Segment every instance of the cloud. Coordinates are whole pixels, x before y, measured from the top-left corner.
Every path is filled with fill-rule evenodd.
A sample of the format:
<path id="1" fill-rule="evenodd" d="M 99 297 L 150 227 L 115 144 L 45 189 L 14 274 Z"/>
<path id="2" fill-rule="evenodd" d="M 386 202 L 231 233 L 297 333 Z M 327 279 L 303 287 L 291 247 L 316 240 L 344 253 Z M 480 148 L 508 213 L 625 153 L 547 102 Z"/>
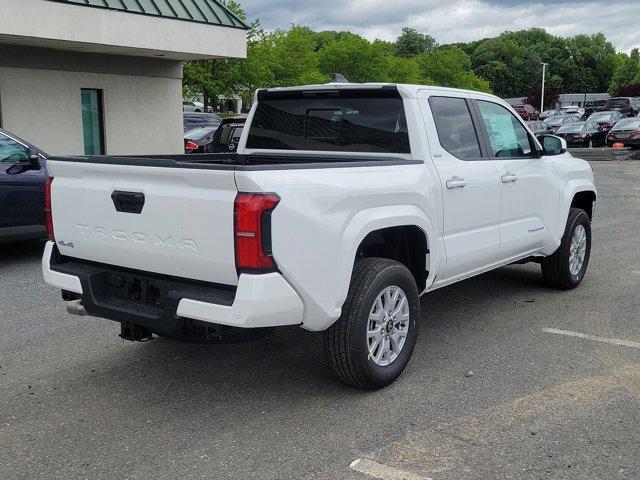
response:
<path id="1" fill-rule="evenodd" d="M 362 35 L 371 40 L 378 38 L 391 41 L 396 38 L 405 25 L 435 37 L 439 43 L 464 42 L 497 35 L 505 31 L 540 27 L 555 35 L 566 36 L 603 32 L 619 51 L 629 52 L 633 48 L 640 48 L 640 29 L 632 22 L 624 21 L 633 12 L 640 12 L 638 0 L 618 0 L 603 5 L 601 0 L 408 0 L 402 2 L 390 0 L 326 0 L 322 1 L 302 0 L 243 0 L 242 4 L 250 18 L 259 18 L 266 29 L 287 28 L 292 24 L 305 25 L 317 30 L 348 30 Z"/>

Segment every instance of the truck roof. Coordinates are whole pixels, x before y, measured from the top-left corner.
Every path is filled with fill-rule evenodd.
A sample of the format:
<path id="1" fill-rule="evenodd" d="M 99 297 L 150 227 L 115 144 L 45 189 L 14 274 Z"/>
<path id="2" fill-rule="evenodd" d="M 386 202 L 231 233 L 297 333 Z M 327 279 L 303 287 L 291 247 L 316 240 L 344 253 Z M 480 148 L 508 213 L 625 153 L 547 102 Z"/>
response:
<path id="1" fill-rule="evenodd" d="M 332 82 L 330 83 L 322 84 L 287 87 L 277 87 L 261 89 L 257 91 L 277 92 L 318 90 L 373 89 L 379 89 L 387 87 L 395 87 L 403 98 L 417 98 L 419 90 L 431 90 L 439 92 L 452 92 L 467 93 L 486 96 L 495 99 L 499 99 L 493 95 L 471 90 L 435 86 L 412 84 L 382 83 L 340 83 Z"/>

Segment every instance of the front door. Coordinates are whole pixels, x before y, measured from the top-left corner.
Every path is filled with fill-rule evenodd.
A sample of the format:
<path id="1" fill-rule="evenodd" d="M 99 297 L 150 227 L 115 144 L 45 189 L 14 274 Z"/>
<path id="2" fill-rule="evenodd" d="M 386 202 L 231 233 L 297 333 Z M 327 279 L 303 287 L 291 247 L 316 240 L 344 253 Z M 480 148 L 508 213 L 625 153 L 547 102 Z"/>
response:
<path id="1" fill-rule="evenodd" d="M 483 151 L 471 113 L 470 100 L 466 94 L 447 92 L 445 96 L 432 95 L 420 100 L 428 135 L 432 157 L 442 185 L 443 205 L 443 236 L 446 253 L 446 268 L 441 279 L 450 281 L 480 270 L 496 261 L 499 253 L 499 233 L 500 183 L 495 166 Z"/>
<path id="2" fill-rule="evenodd" d="M 482 133 L 486 141 L 498 173 L 501 187 L 500 228 L 500 260 L 502 261 L 538 250 L 553 242 L 552 232 L 556 222 L 558 212 L 560 188 L 556 177 L 554 164 L 551 157 L 539 156 L 535 142 L 520 120 L 502 105 L 486 100 L 477 100 L 476 105 L 483 124 Z"/>
<path id="3" fill-rule="evenodd" d="M 4 233 L 23 233 L 27 231 L 26 227 L 40 226 L 44 230 L 44 185 L 46 181 L 46 175 L 41 171 L 22 171 L 16 163 L 28 160 L 28 153 L 26 147 L 0 132 L 0 230 L 4 229 Z"/>

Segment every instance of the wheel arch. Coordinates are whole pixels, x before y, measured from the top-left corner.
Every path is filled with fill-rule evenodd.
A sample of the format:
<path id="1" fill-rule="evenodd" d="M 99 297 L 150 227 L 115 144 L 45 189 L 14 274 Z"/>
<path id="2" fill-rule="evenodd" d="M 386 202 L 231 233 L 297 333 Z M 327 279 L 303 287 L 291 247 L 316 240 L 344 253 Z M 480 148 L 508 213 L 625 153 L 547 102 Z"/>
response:
<path id="1" fill-rule="evenodd" d="M 346 227 L 343 235 L 339 258 L 340 272 L 338 276 L 339 290 L 336 307 L 340 310 L 347 296 L 351 275 L 356 259 L 363 248 L 371 245 L 370 241 L 389 234 L 403 236 L 416 249 L 411 251 L 411 258 L 416 258 L 412 255 L 419 255 L 420 249 L 417 245 L 421 234 L 426 244 L 422 250 L 425 256 L 424 263 L 417 262 L 408 267 L 412 273 L 416 272 L 420 265 L 424 265 L 427 272 L 422 279 L 418 273 L 420 282 L 418 290 L 422 293 L 433 281 L 441 260 L 440 250 L 436 244 L 436 236 L 434 226 L 423 210 L 414 205 L 396 205 L 387 207 L 379 207 L 363 210 L 354 215 Z M 382 256 L 388 258 L 397 260 L 397 258 Z M 370 254 L 374 249 L 367 249 Z"/>
<path id="2" fill-rule="evenodd" d="M 556 229 L 556 238 L 559 242 L 563 234 L 569 213 L 571 208 L 580 208 L 585 209 L 590 219 L 593 219 L 595 203 L 597 199 L 597 191 L 593 183 L 586 180 L 573 180 L 568 182 L 564 194 L 560 207 Z"/>

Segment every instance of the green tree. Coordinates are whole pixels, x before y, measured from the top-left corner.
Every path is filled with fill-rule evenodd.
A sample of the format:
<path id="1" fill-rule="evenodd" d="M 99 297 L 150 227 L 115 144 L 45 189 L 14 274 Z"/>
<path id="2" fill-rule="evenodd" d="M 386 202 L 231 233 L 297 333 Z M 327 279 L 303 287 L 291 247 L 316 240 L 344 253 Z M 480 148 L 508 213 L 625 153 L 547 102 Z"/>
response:
<path id="1" fill-rule="evenodd" d="M 371 43 L 358 35 L 349 35 L 330 42 L 323 46 L 318 53 L 319 67 L 322 74 L 329 76 L 336 72 L 345 76 L 350 82 L 382 82 L 387 80 L 388 66 L 388 58 L 385 45 L 381 43 Z"/>
<path id="2" fill-rule="evenodd" d="M 433 53 L 437 46 L 435 39 L 431 35 L 421 34 L 412 28 L 404 27 L 400 36 L 396 40 L 394 47 L 394 54 L 399 57 L 409 57 L 418 55 L 422 53 Z"/>
<path id="3" fill-rule="evenodd" d="M 489 83 L 475 74 L 471 68 L 471 59 L 462 49 L 456 46 L 443 46 L 438 48 L 432 54 L 424 53 L 416 57 L 422 78 L 424 83 L 429 83 L 441 86 L 476 90 L 487 92 L 492 92 Z"/>
<path id="4" fill-rule="evenodd" d="M 616 96 L 622 88 L 633 84 L 640 81 L 640 51 L 636 48 L 631 51 L 630 55 L 621 54 L 614 72 L 609 90 L 610 95 Z"/>

